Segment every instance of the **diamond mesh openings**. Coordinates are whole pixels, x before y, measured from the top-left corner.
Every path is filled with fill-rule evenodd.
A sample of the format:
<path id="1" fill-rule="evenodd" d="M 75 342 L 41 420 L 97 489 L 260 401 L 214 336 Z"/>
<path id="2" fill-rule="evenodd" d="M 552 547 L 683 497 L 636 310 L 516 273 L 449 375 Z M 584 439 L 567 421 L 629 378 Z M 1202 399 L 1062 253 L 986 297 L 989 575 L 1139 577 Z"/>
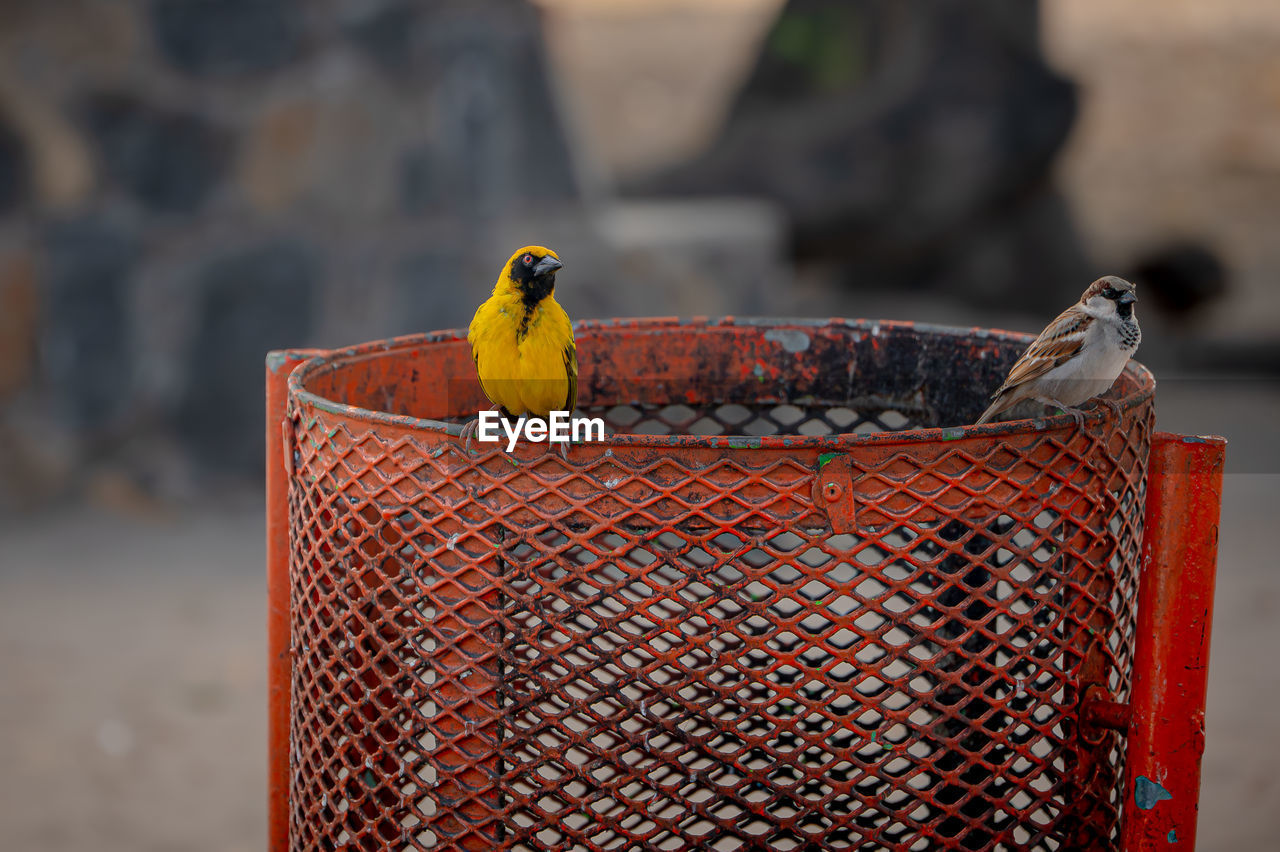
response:
<path id="1" fill-rule="evenodd" d="M 837 438 L 822 446 L 699 446 L 621 441 L 574 450 L 572 465 L 538 447 L 468 456 L 439 432 L 298 404 L 292 492 L 294 624 L 292 841 L 295 849 L 889 849 L 1109 848 L 1118 822 L 1119 741 L 1108 733 L 1097 746 L 1082 740 L 1074 722 L 1083 687 L 1097 682 L 1122 701 L 1129 682 L 1143 480 L 1150 429 L 1149 391 L 1137 378 L 1127 390 L 1142 397 L 1117 428 L 1039 432 L 1023 443 L 976 435 L 928 446 Z M 899 409 L 832 399 L 754 403 L 747 397 L 698 399 L 695 386 L 679 389 L 679 405 L 586 398 L 616 432 L 818 435 L 934 425 L 940 417 L 927 396 Z M 835 534 L 811 495 L 815 474 L 832 451 L 844 454 L 862 483 L 856 530 Z M 991 505 L 999 486 L 1018 497 Z"/>

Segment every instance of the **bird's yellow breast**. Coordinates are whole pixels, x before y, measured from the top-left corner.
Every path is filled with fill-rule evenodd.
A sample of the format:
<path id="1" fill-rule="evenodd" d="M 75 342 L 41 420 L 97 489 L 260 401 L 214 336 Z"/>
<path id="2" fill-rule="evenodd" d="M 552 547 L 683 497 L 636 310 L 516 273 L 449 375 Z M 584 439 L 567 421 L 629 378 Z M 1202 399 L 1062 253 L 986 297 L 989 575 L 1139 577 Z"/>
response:
<path id="1" fill-rule="evenodd" d="M 570 370 L 566 353 L 572 356 L 574 348 L 573 330 L 568 315 L 550 295 L 529 310 L 515 294 L 495 294 L 479 307 L 470 326 L 468 334 L 482 387 L 487 397 L 513 414 L 547 417 L 550 411 L 572 409 Z"/>

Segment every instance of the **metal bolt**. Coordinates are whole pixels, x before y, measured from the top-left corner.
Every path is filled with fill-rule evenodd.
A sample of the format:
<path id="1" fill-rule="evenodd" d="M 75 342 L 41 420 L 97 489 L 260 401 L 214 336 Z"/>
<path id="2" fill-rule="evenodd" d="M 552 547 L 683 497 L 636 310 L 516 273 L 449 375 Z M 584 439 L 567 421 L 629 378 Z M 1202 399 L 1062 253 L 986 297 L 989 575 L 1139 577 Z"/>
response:
<path id="1" fill-rule="evenodd" d="M 832 482 L 828 482 L 824 487 L 823 491 L 825 499 L 829 502 L 836 502 L 842 497 L 843 491 L 842 487 L 838 483 Z"/>

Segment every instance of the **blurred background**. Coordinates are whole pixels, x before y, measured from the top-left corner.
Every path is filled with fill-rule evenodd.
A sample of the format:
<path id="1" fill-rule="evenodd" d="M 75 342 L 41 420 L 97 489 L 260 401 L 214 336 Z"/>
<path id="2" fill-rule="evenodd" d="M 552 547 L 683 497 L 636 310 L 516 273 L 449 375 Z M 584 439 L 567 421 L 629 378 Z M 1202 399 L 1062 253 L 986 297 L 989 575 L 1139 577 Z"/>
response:
<path id="1" fill-rule="evenodd" d="M 514 246 L 547 243 L 566 260 L 557 295 L 572 317 L 747 314 L 892 318 L 1037 331 L 1099 274 L 1118 273 L 1139 283 L 1143 360 L 1157 372 L 1160 428 L 1227 435 L 1229 445 L 1199 848 L 1268 851 L 1280 826 L 1279 740 L 1267 710 L 1280 704 L 1280 668 L 1273 663 L 1280 579 L 1267 538 L 1280 494 L 1280 288 L 1280 6 L 1272 0 L 930 0 L 64 0 L 0 2 L 0 766 L 0 828 L 13 848 L 52 850 L 259 850 L 265 833 L 265 618 L 261 484 L 263 355 L 269 348 L 340 346 L 395 334 L 465 326 Z"/>

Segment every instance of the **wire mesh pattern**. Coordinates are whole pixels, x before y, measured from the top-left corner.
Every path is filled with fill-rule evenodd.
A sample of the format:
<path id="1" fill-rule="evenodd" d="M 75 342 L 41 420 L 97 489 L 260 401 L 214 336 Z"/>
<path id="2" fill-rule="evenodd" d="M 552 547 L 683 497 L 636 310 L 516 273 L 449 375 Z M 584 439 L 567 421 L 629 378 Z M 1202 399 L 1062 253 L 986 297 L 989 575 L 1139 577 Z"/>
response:
<path id="1" fill-rule="evenodd" d="M 849 380 L 840 396 L 820 387 L 830 369 L 810 361 L 839 350 L 874 391 L 874 364 L 894 383 L 896 356 L 951 365 L 950 387 L 986 386 L 1016 358 L 1027 338 L 896 326 L 863 351 L 866 327 L 851 323 L 806 328 L 813 345 L 797 353 L 789 325 L 661 326 L 668 349 L 690 339 L 747 358 L 770 356 L 767 380 L 711 387 L 694 357 L 687 380 L 648 394 L 589 384 L 582 411 L 606 418 L 611 438 L 574 449 L 567 461 L 543 446 L 465 448 L 422 416 L 444 420 L 471 405 L 423 385 L 412 399 L 390 389 L 397 372 L 458 340 L 425 338 L 342 364 L 320 362 L 293 378 L 291 475 L 293 674 L 291 840 L 294 849 L 730 850 L 1113 849 L 1119 821 L 1122 744 L 1117 734 L 1080 725 L 1079 704 L 1090 686 L 1125 701 L 1130 679 L 1145 469 L 1152 428 L 1151 377 L 1135 364 L 1116 385 L 1120 417 L 957 430 L 912 431 L 972 419 L 984 399 L 977 393 L 871 392 Z M 633 348 L 644 326 L 618 324 L 579 332 L 584 379 Z M 837 532 L 815 486 L 840 476 L 857 508 L 851 528 Z M 372 418 L 357 408 L 381 400 L 390 415 Z M 722 436 L 697 442 L 664 435 Z"/>

